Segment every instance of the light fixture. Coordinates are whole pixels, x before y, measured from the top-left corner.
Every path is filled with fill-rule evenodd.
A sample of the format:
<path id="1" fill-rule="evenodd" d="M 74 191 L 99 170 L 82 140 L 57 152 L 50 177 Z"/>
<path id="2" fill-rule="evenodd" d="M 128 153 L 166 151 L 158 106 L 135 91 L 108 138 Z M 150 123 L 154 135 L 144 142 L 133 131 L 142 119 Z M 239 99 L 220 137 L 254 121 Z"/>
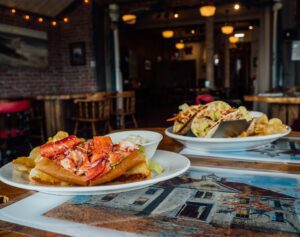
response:
<path id="1" fill-rule="evenodd" d="M 255 28 L 251 25 L 249 25 L 248 29 L 251 30 L 253 30 Z"/>
<path id="2" fill-rule="evenodd" d="M 90 3 L 89 2 L 89 0 L 84 0 L 83 2 L 86 4 Z"/>
<path id="3" fill-rule="evenodd" d="M 52 21 L 51 24 L 54 28 L 57 24 L 57 22 L 56 21 Z"/>
<path id="4" fill-rule="evenodd" d="M 185 45 L 183 42 L 179 42 L 175 44 L 175 47 L 179 50 L 184 49 Z"/>
<path id="5" fill-rule="evenodd" d="M 39 23 L 41 23 L 45 20 L 41 17 L 39 17 L 38 20 Z"/>
<path id="6" fill-rule="evenodd" d="M 11 9 L 11 13 L 15 14 L 16 12 L 16 10 L 15 9 Z"/>
<path id="7" fill-rule="evenodd" d="M 210 17 L 214 15 L 216 10 L 216 7 L 213 5 L 204 5 L 199 8 L 200 14 L 201 16 L 206 17 Z"/>
<path id="8" fill-rule="evenodd" d="M 66 23 L 70 22 L 69 21 L 69 18 L 65 17 L 64 19 L 63 17 L 63 21 Z"/>
<path id="9" fill-rule="evenodd" d="M 30 18 L 30 16 L 29 15 L 25 15 L 24 18 L 25 20 L 29 20 Z"/>
<path id="10" fill-rule="evenodd" d="M 225 25 L 221 27 L 221 29 L 222 33 L 228 35 L 233 33 L 234 29 L 235 28 L 231 25 L 229 25 L 225 24 Z"/>
<path id="11" fill-rule="evenodd" d="M 170 30 L 166 30 L 162 32 L 162 34 L 163 38 L 172 38 L 174 35 L 174 31 Z"/>
<path id="12" fill-rule="evenodd" d="M 190 32 L 191 34 L 195 34 L 196 33 L 194 29 L 193 28 Z"/>
<path id="13" fill-rule="evenodd" d="M 227 8 L 225 12 L 226 17 L 226 21 L 224 25 L 221 28 L 222 33 L 226 35 L 229 35 L 233 33 L 234 29 L 234 27 L 230 24 L 228 24 L 229 12 L 229 11 Z"/>
<path id="14" fill-rule="evenodd" d="M 175 17 L 173 18 L 179 18 L 179 13 L 175 12 L 173 16 Z"/>
<path id="15" fill-rule="evenodd" d="M 239 40 L 239 38 L 234 36 L 230 36 L 229 38 L 229 42 L 232 43 L 237 43 Z"/>
<path id="16" fill-rule="evenodd" d="M 234 3 L 234 8 L 235 10 L 239 10 L 240 8 L 240 6 L 237 2 L 235 5 Z"/>
<path id="17" fill-rule="evenodd" d="M 238 38 L 242 38 L 246 36 L 245 35 L 244 33 L 235 33 L 234 36 Z"/>
<path id="18" fill-rule="evenodd" d="M 130 24 L 135 24 L 136 22 L 136 15 L 132 14 L 126 14 L 122 16 L 122 19 L 125 23 Z"/>

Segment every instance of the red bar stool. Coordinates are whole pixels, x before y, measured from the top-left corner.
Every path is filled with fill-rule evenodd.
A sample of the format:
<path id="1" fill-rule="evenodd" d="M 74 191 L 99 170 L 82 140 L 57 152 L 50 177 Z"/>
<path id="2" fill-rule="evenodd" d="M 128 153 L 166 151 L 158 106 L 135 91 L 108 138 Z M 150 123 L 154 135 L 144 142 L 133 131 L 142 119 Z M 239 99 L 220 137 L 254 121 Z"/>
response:
<path id="1" fill-rule="evenodd" d="M 31 106 L 29 100 L 21 100 L 19 101 L 10 101 L 0 102 L 0 163 L 3 164 L 10 160 L 10 158 L 14 158 L 18 151 L 22 152 L 24 150 L 24 146 L 26 143 L 31 150 L 31 145 L 29 139 L 30 130 L 29 127 L 29 118 Z"/>
<path id="2" fill-rule="evenodd" d="M 200 94 L 202 95 L 198 95 L 196 98 L 196 103 L 197 105 L 202 104 L 206 104 L 214 101 L 214 98 L 209 94 Z"/>

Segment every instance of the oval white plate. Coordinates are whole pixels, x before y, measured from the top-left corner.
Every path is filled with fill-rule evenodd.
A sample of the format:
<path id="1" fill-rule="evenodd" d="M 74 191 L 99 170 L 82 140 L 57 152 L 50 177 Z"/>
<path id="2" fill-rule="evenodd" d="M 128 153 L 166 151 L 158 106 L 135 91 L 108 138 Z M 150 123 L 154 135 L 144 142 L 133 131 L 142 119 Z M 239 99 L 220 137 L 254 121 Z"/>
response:
<path id="1" fill-rule="evenodd" d="M 162 181 L 164 181 L 180 175 L 184 173 L 190 166 L 190 161 L 185 157 L 179 154 L 167 151 L 157 150 L 153 158 L 153 161 L 159 163 L 163 167 L 164 171 L 161 175 L 153 175 L 152 178 L 146 180 L 135 182 L 120 184 L 115 184 L 95 186 L 85 186 L 67 187 L 53 186 L 37 185 L 31 184 L 28 180 L 21 172 L 13 171 L 13 167 L 12 163 L 7 164 L 0 169 L 0 180 L 5 183 L 9 185 L 24 189 L 38 191 L 51 194 L 62 195 L 93 195 L 113 193 L 129 191 L 146 187 Z"/>
<path id="2" fill-rule="evenodd" d="M 289 134 L 291 130 L 289 127 L 287 133 L 269 135 L 263 136 L 241 137 L 233 138 L 205 138 L 186 136 L 174 134 L 172 131 L 172 127 L 170 127 L 165 130 L 165 134 L 181 143 L 186 147 L 190 149 L 198 150 L 213 151 L 237 151 L 254 149 L 254 148 L 265 145 L 274 141 Z"/>

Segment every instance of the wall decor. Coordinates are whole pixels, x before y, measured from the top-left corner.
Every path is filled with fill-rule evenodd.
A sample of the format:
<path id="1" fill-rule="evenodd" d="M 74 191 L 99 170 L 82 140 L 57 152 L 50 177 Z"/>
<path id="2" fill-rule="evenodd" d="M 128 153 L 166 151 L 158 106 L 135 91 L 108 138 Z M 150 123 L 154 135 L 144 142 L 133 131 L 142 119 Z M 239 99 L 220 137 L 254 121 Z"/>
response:
<path id="1" fill-rule="evenodd" d="M 21 67 L 42 68 L 46 68 L 48 65 L 48 54 L 47 33 L 42 31 L 33 30 L 19 27 L 8 25 L 0 24 L 0 67 Z"/>
<path id="2" fill-rule="evenodd" d="M 75 66 L 80 65 L 84 65 L 86 64 L 86 60 L 85 43 L 83 42 L 75 42 L 70 44 L 70 61 L 71 65 Z"/>

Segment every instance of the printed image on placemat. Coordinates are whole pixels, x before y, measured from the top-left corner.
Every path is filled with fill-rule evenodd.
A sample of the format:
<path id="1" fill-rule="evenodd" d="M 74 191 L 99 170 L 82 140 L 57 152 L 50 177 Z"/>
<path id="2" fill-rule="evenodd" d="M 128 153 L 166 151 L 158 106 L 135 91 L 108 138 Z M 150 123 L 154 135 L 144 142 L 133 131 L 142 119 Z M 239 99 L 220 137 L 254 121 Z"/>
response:
<path id="1" fill-rule="evenodd" d="M 242 174 L 232 171 L 209 168 L 205 170 L 191 170 L 182 176 L 144 189 L 116 194 L 112 194 L 93 196 L 77 196 L 44 214 L 46 216 L 101 227 L 142 234 L 170 236 L 175 234 L 180 235 L 220 236 L 236 234 L 242 236 L 270 236 L 299 236 L 300 230 L 300 196 L 299 179 L 291 177 L 265 175 L 246 172 Z"/>
<path id="2" fill-rule="evenodd" d="M 252 150 L 238 151 L 229 151 L 225 152 L 217 151 L 206 151 L 194 150 L 186 148 L 179 152 L 184 155 L 193 157 L 193 155 L 197 155 L 196 159 L 197 158 L 206 157 L 214 157 L 235 160 L 260 161 L 276 163 L 300 163 L 300 138 L 288 137 L 290 138 L 283 138 L 276 141 L 272 143 Z"/>

